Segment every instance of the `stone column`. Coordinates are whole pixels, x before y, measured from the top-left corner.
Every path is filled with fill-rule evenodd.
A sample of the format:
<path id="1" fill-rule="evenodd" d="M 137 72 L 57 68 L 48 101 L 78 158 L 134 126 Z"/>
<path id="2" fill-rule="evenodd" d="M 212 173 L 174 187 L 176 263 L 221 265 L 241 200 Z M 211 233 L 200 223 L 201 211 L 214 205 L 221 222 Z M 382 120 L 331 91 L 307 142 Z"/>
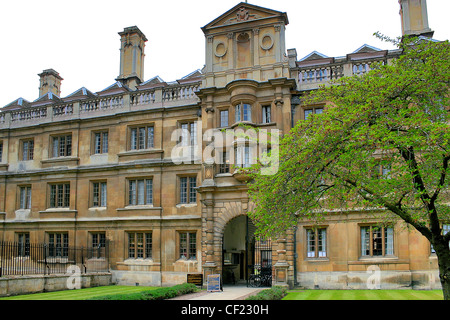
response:
<path id="1" fill-rule="evenodd" d="M 217 267 L 217 263 L 215 262 L 214 251 L 214 207 L 213 192 L 205 192 L 204 194 L 205 200 L 203 200 L 203 204 L 205 205 L 206 209 L 206 218 L 205 216 L 206 224 L 206 239 L 205 243 L 206 247 L 206 260 L 203 266 L 204 281 L 206 282 L 208 275 L 215 274 Z"/>
<path id="2" fill-rule="evenodd" d="M 289 265 L 286 258 L 286 247 L 287 239 L 285 238 L 281 238 L 277 240 L 278 245 L 277 252 L 278 256 L 278 260 L 274 266 L 275 270 L 274 281 L 273 281 L 275 286 L 288 286 L 288 273 Z"/>

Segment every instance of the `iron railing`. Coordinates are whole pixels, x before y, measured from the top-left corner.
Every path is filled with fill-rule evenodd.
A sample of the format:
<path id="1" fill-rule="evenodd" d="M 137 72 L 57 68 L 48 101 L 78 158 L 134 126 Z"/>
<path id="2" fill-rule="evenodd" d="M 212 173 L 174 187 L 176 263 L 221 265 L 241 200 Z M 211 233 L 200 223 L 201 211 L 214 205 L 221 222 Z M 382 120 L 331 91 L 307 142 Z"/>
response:
<path id="1" fill-rule="evenodd" d="M 46 243 L 36 244 L 25 244 L 17 242 L 0 242 L 0 277 L 5 276 L 44 275 L 68 274 L 69 267 L 78 266 L 80 273 L 92 273 L 109 272 L 109 256 L 108 243 L 106 242 L 104 246 L 93 247 L 71 247 L 57 246 Z"/>

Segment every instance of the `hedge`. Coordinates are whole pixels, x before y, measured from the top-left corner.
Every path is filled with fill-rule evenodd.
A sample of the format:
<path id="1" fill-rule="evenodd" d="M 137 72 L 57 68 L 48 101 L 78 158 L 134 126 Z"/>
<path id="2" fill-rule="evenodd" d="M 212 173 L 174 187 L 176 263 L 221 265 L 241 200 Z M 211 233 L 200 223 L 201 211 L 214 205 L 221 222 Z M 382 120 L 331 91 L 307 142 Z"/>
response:
<path id="1" fill-rule="evenodd" d="M 275 286 L 271 288 L 263 290 L 257 293 L 257 294 L 246 298 L 246 300 L 280 300 L 287 295 L 287 289 L 284 287 Z"/>
<path id="2" fill-rule="evenodd" d="M 108 295 L 104 296 L 94 297 L 87 300 L 163 300 L 172 298 L 190 293 L 196 292 L 199 289 L 193 284 L 189 284 L 185 283 L 185 284 L 176 285 L 172 287 L 164 287 L 152 290 L 148 290 L 136 293 Z"/>

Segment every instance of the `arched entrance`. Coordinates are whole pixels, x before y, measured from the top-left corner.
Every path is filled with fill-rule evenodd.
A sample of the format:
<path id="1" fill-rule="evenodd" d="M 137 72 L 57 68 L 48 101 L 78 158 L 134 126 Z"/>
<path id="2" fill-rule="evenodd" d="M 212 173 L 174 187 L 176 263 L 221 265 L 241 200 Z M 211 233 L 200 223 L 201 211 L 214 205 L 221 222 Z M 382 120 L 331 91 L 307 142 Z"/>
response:
<path id="1" fill-rule="evenodd" d="M 270 240 L 260 240 L 255 238 L 255 226 L 247 216 L 243 215 L 234 218 L 228 222 L 224 229 L 222 244 L 222 262 L 223 284 L 244 284 L 258 286 L 271 286 L 272 280 L 272 248 Z"/>

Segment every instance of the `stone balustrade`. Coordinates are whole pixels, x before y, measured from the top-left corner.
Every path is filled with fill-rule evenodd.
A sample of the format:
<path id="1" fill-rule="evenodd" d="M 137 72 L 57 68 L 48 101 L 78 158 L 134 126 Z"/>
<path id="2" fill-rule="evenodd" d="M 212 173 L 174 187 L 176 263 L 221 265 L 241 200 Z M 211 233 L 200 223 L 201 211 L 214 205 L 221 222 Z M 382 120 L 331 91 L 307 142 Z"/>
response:
<path id="1" fill-rule="evenodd" d="M 87 100 L 79 100 L 68 103 L 55 103 L 42 106 L 25 108 L 17 110 L 3 111 L 0 110 L 0 129 L 25 127 L 35 125 L 52 122 L 56 120 L 61 121 L 77 119 L 107 116 L 119 112 L 130 112 L 147 108 L 153 108 L 177 105 L 181 106 L 198 102 L 199 100 L 195 93 L 200 87 L 200 82 L 196 83 L 171 85 L 167 87 L 163 87 L 131 92 L 127 93 L 100 97 Z"/>

